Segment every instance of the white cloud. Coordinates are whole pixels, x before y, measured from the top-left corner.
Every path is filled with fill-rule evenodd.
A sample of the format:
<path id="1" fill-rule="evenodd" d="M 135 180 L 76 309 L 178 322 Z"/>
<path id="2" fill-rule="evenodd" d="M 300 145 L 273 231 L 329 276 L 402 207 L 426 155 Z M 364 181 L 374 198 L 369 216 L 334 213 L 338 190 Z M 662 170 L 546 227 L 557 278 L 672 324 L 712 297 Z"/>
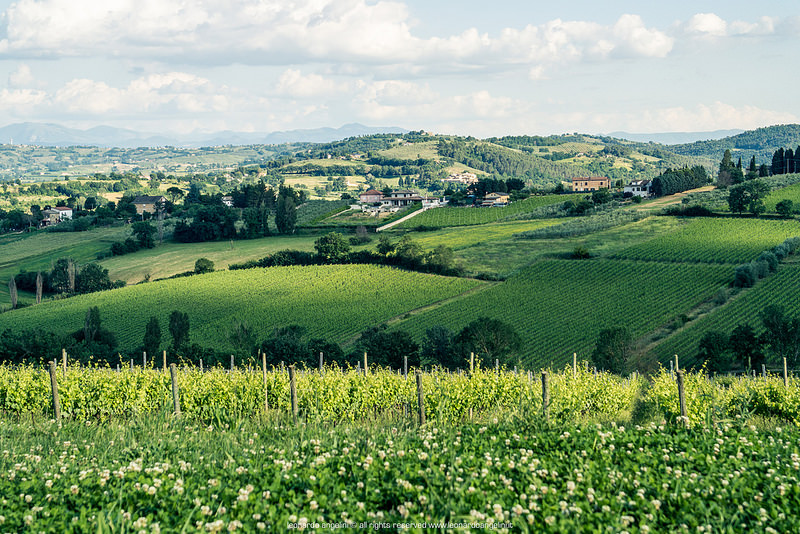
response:
<path id="1" fill-rule="evenodd" d="M 9 57 L 95 57 L 99 55 L 116 58 L 151 59 L 166 62 L 184 61 L 199 64 L 237 64 L 287 65 L 322 61 L 335 64 L 396 65 L 454 69 L 495 68 L 499 65 L 554 65 L 560 62 L 607 58 L 615 55 L 653 57 L 663 57 L 672 49 L 672 38 L 660 30 L 647 27 L 639 15 L 623 15 L 612 26 L 592 22 L 555 20 L 521 29 L 507 28 L 492 36 L 473 27 L 455 35 L 423 39 L 412 35 L 408 8 L 401 2 L 357 0 L 237 0 L 233 2 L 216 0 L 20 0 L 5 11 L 6 38 L 0 41 L 0 54 Z"/>
<path id="2" fill-rule="evenodd" d="M 775 17 L 762 16 L 754 22 L 739 21 L 735 20 L 730 22 L 713 13 L 699 13 L 692 16 L 683 26 L 683 32 L 693 36 L 717 38 L 736 36 L 750 36 L 769 35 L 776 32 L 776 28 L 781 22 Z M 783 24 L 789 22 L 788 18 Z"/>
<path id="3" fill-rule="evenodd" d="M 303 74 L 300 70 L 294 69 L 287 69 L 279 78 L 276 89 L 278 94 L 293 98 L 309 98 L 331 96 L 342 92 L 347 89 L 346 84 L 340 83 L 317 74 Z"/>
<path id="4" fill-rule="evenodd" d="M 691 34 L 697 34 L 718 37 L 726 35 L 727 31 L 727 22 L 715 14 L 711 13 L 698 13 L 691 17 L 685 26 L 686 31 Z"/>
<path id="5" fill-rule="evenodd" d="M 16 70 L 9 74 L 8 83 L 10 87 L 15 88 L 27 87 L 33 84 L 35 80 L 29 65 L 23 63 L 18 66 Z"/>
<path id="6" fill-rule="evenodd" d="M 105 82 L 84 78 L 73 79 L 51 92 L 26 89 L 6 90 L 0 92 L 1 108 L 12 117 L 42 116 L 52 120 L 53 116 L 64 117 L 95 117 L 103 120 L 140 115 L 152 114 L 156 116 L 180 114 L 205 114 L 227 111 L 237 105 L 257 106 L 261 103 L 258 98 L 241 94 L 225 86 L 214 85 L 207 79 L 186 73 L 171 72 L 160 74 L 152 74 L 132 80 L 126 86 L 116 87 Z"/>

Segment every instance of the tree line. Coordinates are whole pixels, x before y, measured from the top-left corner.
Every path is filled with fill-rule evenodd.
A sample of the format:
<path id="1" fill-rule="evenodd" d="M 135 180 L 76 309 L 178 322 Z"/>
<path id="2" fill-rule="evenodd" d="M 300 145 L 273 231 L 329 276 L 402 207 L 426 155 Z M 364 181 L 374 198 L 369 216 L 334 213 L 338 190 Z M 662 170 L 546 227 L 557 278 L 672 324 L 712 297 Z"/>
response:
<path id="1" fill-rule="evenodd" d="M 208 348 L 192 342 L 190 316 L 185 312 L 173 309 L 165 326 L 152 315 L 145 325 L 141 344 L 130 352 L 118 351 L 116 335 L 103 325 L 99 308 L 91 307 L 87 310 L 83 327 L 67 335 L 60 335 L 40 330 L 3 331 L 0 335 L 0 363 L 41 363 L 58 358 L 65 349 L 72 359 L 83 364 L 99 363 L 127 365 L 129 359 L 140 365 L 143 352 L 154 365 L 160 365 L 162 350 L 167 352 L 167 363 L 191 363 L 199 366 L 201 359 L 205 366 L 229 365 L 231 354 L 238 365 L 258 365 L 257 354 L 264 353 L 268 365 L 295 364 L 313 368 L 318 366 L 320 352 L 324 355 L 324 363 L 355 367 L 367 352 L 370 364 L 401 370 L 406 362 L 411 366 L 438 366 L 454 370 L 467 367 L 471 353 L 475 354 L 478 364 L 492 365 L 496 362 L 509 366 L 517 364 L 514 356 L 521 347 L 521 340 L 513 327 L 499 320 L 481 317 L 455 332 L 438 325 L 427 329 L 419 344 L 407 331 L 390 329 L 385 323 L 365 329 L 347 352 L 336 342 L 309 336 L 305 327 L 296 324 L 276 327 L 264 339 L 245 321 L 237 321 L 227 333 L 231 348 Z"/>

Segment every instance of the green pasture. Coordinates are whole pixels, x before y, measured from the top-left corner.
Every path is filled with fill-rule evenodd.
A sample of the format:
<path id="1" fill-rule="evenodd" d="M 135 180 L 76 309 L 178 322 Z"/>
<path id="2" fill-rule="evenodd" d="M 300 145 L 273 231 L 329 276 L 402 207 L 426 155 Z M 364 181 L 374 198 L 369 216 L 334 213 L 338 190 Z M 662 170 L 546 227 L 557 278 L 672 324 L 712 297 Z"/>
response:
<path id="1" fill-rule="evenodd" d="M 196 243 L 186 243 L 166 242 L 152 249 L 145 249 L 126 255 L 107 258 L 100 262 L 102 266 L 108 269 L 111 279 L 121 279 L 133 284 L 145 279 L 148 274 L 151 279 L 163 278 L 179 273 L 193 270 L 195 261 L 201 257 L 213 260 L 216 269 L 226 269 L 231 263 L 239 263 L 260 258 L 280 250 L 290 249 L 313 251 L 317 236 L 301 235 L 275 236 L 249 240 L 215 241 Z"/>
<path id="2" fill-rule="evenodd" d="M 671 232 L 683 223 L 680 219 L 671 217 L 650 217 L 642 220 L 583 236 L 534 240 L 517 238 L 514 234 L 543 227 L 561 223 L 570 219 L 546 219 L 500 223 L 466 227 L 456 227 L 430 232 L 412 233 L 413 238 L 428 247 L 444 244 L 465 242 L 463 246 L 454 246 L 456 262 L 472 273 L 488 273 L 506 276 L 543 258 L 563 258 L 571 256 L 576 247 L 582 247 L 593 257 L 607 257 L 633 245 L 650 239 L 655 235 Z M 482 235 L 487 235 L 486 240 L 481 240 Z M 470 239 L 476 242 L 466 244 Z M 426 240 L 429 233 L 432 238 Z"/>
<path id="3" fill-rule="evenodd" d="M 0 237 L 0 303 L 0 307 L 9 303 L 8 283 L 11 277 L 23 269 L 28 271 L 49 270 L 54 262 L 59 258 L 70 257 L 79 263 L 87 263 L 95 260 L 99 253 L 108 252 L 113 242 L 123 240 L 130 235 L 129 227 L 98 228 L 83 232 L 54 232 L 38 231 L 33 233 L 9 234 Z M 28 300 L 23 295 L 20 295 L 22 303 Z"/>
<path id="4" fill-rule="evenodd" d="M 440 157 L 438 153 L 438 141 L 428 141 L 417 143 L 405 143 L 397 144 L 392 147 L 378 152 L 381 156 L 399 159 L 415 160 L 419 158 L 434 160 L 438 160 Z"/>

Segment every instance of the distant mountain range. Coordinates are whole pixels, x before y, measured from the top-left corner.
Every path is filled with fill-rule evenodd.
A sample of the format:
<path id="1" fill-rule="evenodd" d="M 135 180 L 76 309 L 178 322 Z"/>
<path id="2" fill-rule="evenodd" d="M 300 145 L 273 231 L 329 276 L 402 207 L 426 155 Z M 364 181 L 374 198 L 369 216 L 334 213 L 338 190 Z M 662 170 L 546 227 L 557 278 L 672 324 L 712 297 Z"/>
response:
<path id="1" fill-rule="evenodd" d="M 182 147 L 199 147 L 233 145 L 276 144 L 308 142 L 313 143 L 326 143 L 351 137 L 387 133 L 407 134 L 408 130 L 396 127 L 369 127 L 357 123 L 347 124 L 339 128 L 300 129 L 267 133 L 226 131 L 203 134 L 169 135 L 139 132 L 133 130 L 104 126 L 100 126 L 85 130 L 76 129 L 50 123 L 26 123 L 13 124 L 0 128 L 0 144 L 9 144 L 51 146 L 88 146 L 128 148 L 169 146 Z"/>
<path id="2" fill-rule="evenodd" d="M 716 140 L 737 135 L 742 133 L 746 130 L 736 129 L 729 130 L 719 130 L 703 132 L 677 132 L 655 133 L 633 133 L 620 131 L 609 133 L 608 136 L 631 141 L 648 143 L 651 142 L 667 145 L 674 145 L 692 143 L 697 141 Z"/>

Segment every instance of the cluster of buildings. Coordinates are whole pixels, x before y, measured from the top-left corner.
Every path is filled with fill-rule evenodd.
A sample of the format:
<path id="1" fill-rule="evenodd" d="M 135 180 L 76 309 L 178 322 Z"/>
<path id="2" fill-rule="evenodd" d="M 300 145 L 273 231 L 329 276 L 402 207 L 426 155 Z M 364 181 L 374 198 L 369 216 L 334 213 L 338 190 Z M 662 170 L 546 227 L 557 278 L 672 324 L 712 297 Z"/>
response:
<path id="1" fill-rule="evenodd" d="M 423 197 L 413 191 L 407 190 L 393 190 L 390 194 L 386 195 L 382 192 L 375 189 L 369 189 L 359 195 L 359 207 L 363 212 L 395 211 L 418 202 L 422 204 L 423 209 L 439 206 L 445 204 L 440 199 L 436 198 Z"/>
<path id="2" fill-rule="evenodd" d="M 602 189 L 611 189 L 611 180 L 606 177 L 594 176 L 596 177 L 572 177 L 571 188 L 573 192 L 593 192 Z M 652 184 L 651 180 L 636 180 L 623 187 L 623 197 L 635 196 L 640 197 L 649 197 L 651 193 L 651 188 Z"/>

